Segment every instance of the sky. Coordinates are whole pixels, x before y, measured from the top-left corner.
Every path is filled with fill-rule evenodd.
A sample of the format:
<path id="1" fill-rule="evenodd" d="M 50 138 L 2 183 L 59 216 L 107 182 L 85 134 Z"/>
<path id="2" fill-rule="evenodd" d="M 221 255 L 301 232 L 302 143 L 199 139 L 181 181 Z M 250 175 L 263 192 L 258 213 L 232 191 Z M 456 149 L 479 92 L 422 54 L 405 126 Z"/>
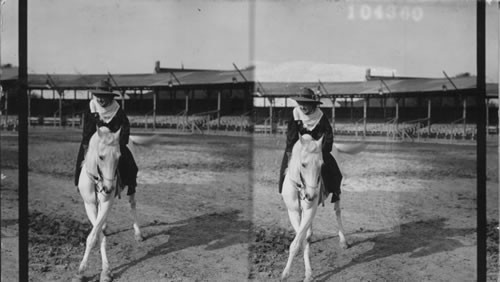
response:
<path id="1" fill-rule="evenodd" d="M 407 76 L 444 77 L 443 71 L 451 76 L 466 72 L 476 75 L 476 5 L 474 0 L 263 0 L 256 1 L 231 0 L 40 0 L 28 2 L 28 69 L 30 73 L 153 73 L 155 61 L 160 61 L 162 67 L 176 67 L 218 69 L 233 69 L 234 62 L 240 69 L 250 65 L 257 65 L 257 78 L 261 80 L 293 80 L 312 81 L 363 80 L 366 68 L 372 68 L 377 73 Z M 17 65 L 17 1 L 7 0 L 2 7 L 1 62 Z M 499 10 L 497 4 L 487 5 L 487 82 L 498 82 Z"/>

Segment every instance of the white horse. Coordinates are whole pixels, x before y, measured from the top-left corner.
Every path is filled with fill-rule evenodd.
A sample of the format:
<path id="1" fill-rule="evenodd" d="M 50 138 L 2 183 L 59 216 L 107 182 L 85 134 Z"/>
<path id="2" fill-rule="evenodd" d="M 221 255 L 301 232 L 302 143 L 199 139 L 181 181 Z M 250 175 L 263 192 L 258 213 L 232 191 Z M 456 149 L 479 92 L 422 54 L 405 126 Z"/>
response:
<path id="1" fill-rule="evenodd" d="M 290 246 L 289 255 L 286 266 L 281 275 L 281 280 L 286 280 L 290 274 L 290 270 L 293 259 L 303 244 L 304 247 L 305 278 L 304 281 L 312 281 L 312 270 L 310 260 L 310 239 L 312 235 L 312 223 L 318 207 L 319 203 L 325 199 L 327 195 L 324 188 L 321 176 L 321 168 L 323 164 L 322 145 L 323 137 L 316 141 L 308 134 L 299 137 L 299 141 L 294 145 L 282 189 L 282 197 L 287 207 L 290 220 L 295 231 L 296 235 Z M 331 154 L 338 160 L 339 152 L 349 154 L 357 154 L 366 148 L 366 142 L 356 144 L 334 144 Z M 339 228 L 339 232 L 340 246 L 345 249 L 348 245 L 341 217 L 340 200 L 334 203 L 334 208 Z"/>
<path id="2" fill-rule="evenodd" d="M 299 137 L 299 141 L 294 145 L 282 189 L 282 197 L 287 207 L 290 220 L 293 227 L 296 233 L 295 237 L 290 246 L 287 263 L 281 275 L 281 279 L 285 280 L 289 277 L 292 261 L 302 245 L 304 245 L 305 281 L 312 281 L 312 272 L 310 260 L 310 238 L 312 234 L 312 224 L 320 199 L 324 194 L 322 186 L 321 169 L 323 164 L 322 149 L 322 145 L 323 137 L 316 141 L 308 134 Z"/>
<path id="3" fill-rule="evenodd" d="M 74 281 L 82 281 L 84 272 L 88 265 L 88 260 L 91 249 L 99 242 L 102 261 L 102 269 L 100 277 L 100 281 L 112 281 L 106 251 L 106 237 L 103 232 L 108 215 L 113 205 L 116 196 L 121 192 L 117 186 L 117 172 L 118 162 L 121 154 L 120 151 L 119 138 L 121 129 L 114 133 L 110 131 L 107 127 L 100 127 L 92 137 L 89 143 L 89 147 L 82 165 L 82 170 L 80 174 L 78 188 L 83 199 L 87 215 L 93 226 L 93 227 L 87 238 L 85 252 Z M 136 203 L 134 195 L 130 195 L 129 200 L 134 221 L 133 225 L 135 238 L 138 241 L 142 241 L 143 239 L 137 220 L 136 209 Z"/>

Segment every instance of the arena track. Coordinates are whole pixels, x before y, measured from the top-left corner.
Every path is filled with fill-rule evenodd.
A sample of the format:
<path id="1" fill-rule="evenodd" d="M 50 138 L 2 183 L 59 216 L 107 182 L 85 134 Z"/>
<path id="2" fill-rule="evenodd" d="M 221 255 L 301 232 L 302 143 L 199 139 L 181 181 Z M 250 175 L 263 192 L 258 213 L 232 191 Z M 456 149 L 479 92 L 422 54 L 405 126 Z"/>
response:
<path id="1" fill-rule="evenodd" d="M 115 281 L 276 281 L 285 264 L 292 233 L 285 208 L 277 191 L 277 178 L 284 145 L 283 136 L 269 137 L 161 134 L 158 144 L 147 148 L 140 148 L 136 154 L 139 167 L 138 211 L 146 240 L 141 243 L 134 242 L 128 204 L 124 198 L 118 201 L 110 216 L 108 234 L 109 257 Z M 453 281 L 474 280 L 476 248 L 475 222 L 476 153 L 474 145 L 464 145 L 379 142 L 369 142 L 367 149 L 357 155 L 344 155 L 338 160 L 346 177 L 343 187 L 342 200 L 344 223 L 352 248 L 340 250 L 331 203 L 321 207 L 315 220 L 312 250 L 313 271 L 317 281 Z M 81 134 L 78 130 L 31 131 L 29 142 L 30 271 L 31 281 L 68 281 L 76 271 L 83 252 L 85 239 L 90 229 L 81 200 L 72 183 L 74 164 Z M 6 177 L 2 182 L 2 281 L 16 281 L 17 191 L 17 136 L 3 136 L 1 140 L 2 172 Z M 498 270 L 498 245 L 491 242 L 498 241 L 498 196 L 498 149 L 488 145 L 487 185 L 488 189 L 489 247 L 488 265 L 490 281 L 496 281 Z M 100 257 L 96 249 L 91 255 L 92 263 L 86 274 L 90 281 L 96 281 L 100 265 Z M 303 263 L 298 255 L 292 273 L 293 281 L 301 281 L 303 272 Z"/>

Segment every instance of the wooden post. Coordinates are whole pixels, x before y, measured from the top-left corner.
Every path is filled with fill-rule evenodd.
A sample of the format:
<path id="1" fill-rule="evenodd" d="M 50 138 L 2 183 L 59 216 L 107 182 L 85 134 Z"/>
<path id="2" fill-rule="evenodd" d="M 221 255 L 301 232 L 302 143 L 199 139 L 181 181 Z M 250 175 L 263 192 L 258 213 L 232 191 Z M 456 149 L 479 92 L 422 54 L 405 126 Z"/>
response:
<path id="1" fill-rule="evenodd" d="M 153 101 L 153 130 L 156 130 L 156 116 L 157 100 L 157 94 L 158 90 L 156 89 L 154 90 Z M 147 124 L 147 121 L 146 122 Z"/>
<path id="2" fill-rule="evenodd" d="M 467 105 L 466 97 L 464 97 L 463 100 L 463 111 L 462 115 L 463 121 L 463 132 L 465 138 L 466 132 L 466 111 L 467 113 L 466 109 Z"/>
<path id="3" fill-rule="evenodd" d="M 397 97 L 395 100 L 396 102 L 396 106 L 395 104 L 396 108 L 396 110 L 395 117 L 397 122 L 399 119 L 399 100 Z"/>
<path id="4" fill-rule="evenodd" d="M 353 97 L 351 97 L 350 102 L 351 102 L 350 105 L 350 118 L 352 121 L 353 117 Z"/>
<path id="5" fill-rule="evenodd" d="M 431 100 L 432 99 L 428 98 L 428 108 L 427 121 L 428 133 L 430 134 L 431 118 Z"/>
<path id="6" fill-rule="evenodd" d="M 270 104 L 269 108 L 269 112 L 270 132 L 268 133 L 272 134 L 273 130 L 273 100 L 274 100 L 273 98 L 269 98 Z"/>
<path id="7" fill-rule="evenodd" d="M 385 95 L 382 99 L 383 115 L 384 119 L 385 119 L 387 115 L 386 114 L 386 103 L 387 101 Z"/>
<path id="8" fill-rule="evenodd" d="M 335 131 L 335 103 L 336 99 L 334 96 L 332 99 L 331 97 L 332 103 L 332 129 L 334 133 Z"/>
<path id="9" fill-rule="evenodd" d="M 64 91 L 63 93 L 64 90 L 60 90 L 62 91 L 58 91 L 59 97 L 59 126 L 62 126 L 62 99 L 63 95 Z"/>
<path id="10" fill-rule="evenodd" d="M 219 90 L 217 97 L 217 129 L 219 129 L 220 125 L 220 118 L 221 102 L 221 93 Z"/>
<path id="11" fill-rule="evenodd" d="M 366 122 L 367 120 L 367 99 L 366 97 L 363 101 L 363 136 L 367 137 L 366 136 L 367 126 Z"/>
<path id="12" fill-rule="evenodd" d="M 399 98 L 395 98 L 395 103 L 396 101 L 395 105 L 396 109 L 395 107 L 396 112 L 395 115 L 395 119 L 396 129 L 398 129 L 399 119 Z"/>
<path id="13" fill-rule="evenodd" d="M 8 104 L 9 90 L 7 90 L 4 92 L 5 98 L 5 124 L 7 127 L 8 123 Z"/>

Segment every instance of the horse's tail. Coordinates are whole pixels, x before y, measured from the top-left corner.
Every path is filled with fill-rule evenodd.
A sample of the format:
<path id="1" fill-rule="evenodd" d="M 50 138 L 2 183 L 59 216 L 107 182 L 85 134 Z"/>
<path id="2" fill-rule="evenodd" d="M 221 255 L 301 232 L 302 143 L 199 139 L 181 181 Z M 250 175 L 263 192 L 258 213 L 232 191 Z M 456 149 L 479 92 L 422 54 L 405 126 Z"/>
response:
<path id="1" fill-rule="evenodd" d="M 149 146 L 150 145 L 156 143 L 159 137 L 158 135 L 146 136 L 130 135 L 129 138 L 130 141 L 135 145 Z"/>
<path id="2" fill-rule="evenodd" d="M 157 143 L 157 141 L 159 137 L 158 135 L 146 136 L 130 135 L 129 138 L 129 142 L 127 146 L 131 152 L 135 160 L 136 148 L 137 145 L 142 146 L 149 146 L 155 143 Z"/>
<path id="3" fill-rule="evenodd" d="M 337 152 L 349 154 L 357 154 L 362 151 L 367 147 L 367 143 L 363 141 L 364 142 L 352 144 L 342 144 L 334 143 L 334 147 L 332 150 L 332 152 L 335 156 Z"/>

